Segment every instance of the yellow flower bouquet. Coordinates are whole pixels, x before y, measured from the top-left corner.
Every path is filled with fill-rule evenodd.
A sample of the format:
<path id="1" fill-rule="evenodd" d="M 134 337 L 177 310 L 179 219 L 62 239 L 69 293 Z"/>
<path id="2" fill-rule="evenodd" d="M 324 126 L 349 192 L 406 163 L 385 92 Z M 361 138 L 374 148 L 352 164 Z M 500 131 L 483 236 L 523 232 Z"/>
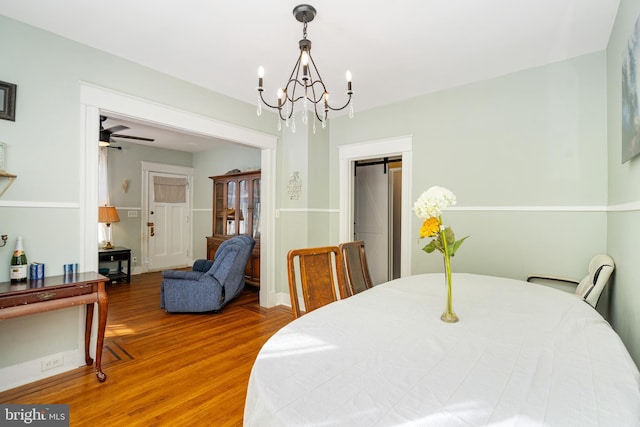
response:
<path id="1" fill-rule="evenodd" d="M 458 318 L 453 311 L 452 304 L 452 291 L 450 259 L 457 251 L 461 245 L 468 236 L 456 241 L 455 235 L 451 227 L 444 227 L 442 220 L 442 210 L 447 207 L 452 206 L 456 204 L 456 196 L 450 191 L 442 187 L 434 186 L 421 194 L 414 204 L 414 210 L 417 216 L 424 221 L 420 229 L 420 239 L 427 238 L 432 238 L 423 248 L 424 252 L 431 253 L 438 249 L 444 256 L 446 277 L 447 281 L 447 304 L 446 309 L 441 318 L 444 321 L 453 323 L 458 321 Z"/>

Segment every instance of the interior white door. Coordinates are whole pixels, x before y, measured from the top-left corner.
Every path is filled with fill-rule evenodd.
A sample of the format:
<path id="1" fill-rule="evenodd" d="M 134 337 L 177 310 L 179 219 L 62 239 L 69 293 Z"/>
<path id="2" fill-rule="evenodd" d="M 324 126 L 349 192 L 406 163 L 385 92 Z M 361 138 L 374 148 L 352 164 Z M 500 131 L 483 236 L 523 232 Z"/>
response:
<path id="1" fill-rule="evenodd" d="M 183 178 L 188 184 L 188 176 L 184 175 L 154 172 L 150 172 L 148 182 L 148 212 L 147 231 L 149 270 L 158 270 L 170 268 L 188 266 L 190 262 L 189 256 L 189 192 L 187 187 L 185 202 L 169 202 L 157 201 L 156 193 L 154 187 L 154 177 Z"/>
<path id="2" fill-rule="evenodd" d="M 371 278 L 374 284 L 379 284 L 390 280 L 389 265 L 389 205 L 388 174 L 384 174 L 384 165 L 357 166 L 354 184 L 354 225 L 355 239 L 364 241 Z"/>

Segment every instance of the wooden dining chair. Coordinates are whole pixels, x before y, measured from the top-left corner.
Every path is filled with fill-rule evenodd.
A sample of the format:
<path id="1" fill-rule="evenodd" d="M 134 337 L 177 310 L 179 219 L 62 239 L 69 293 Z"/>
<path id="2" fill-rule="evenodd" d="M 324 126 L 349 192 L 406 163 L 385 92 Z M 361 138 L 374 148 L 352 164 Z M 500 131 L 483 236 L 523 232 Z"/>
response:
<path id="1" fill-rule="evenodd" d="M 340 243 L 339 248 L 343 258 L 343 262 L 347 284 L 347 288 L 351 295 L 364 291 L 373 287 L 373 284 L 370 275 L 366 257 L 364 241 L 358 240 L 356 241 Z"/>
<path id="2" fill-rule="evenodd" d="M 292 310 L 295 319 L 302 315 L 339 299 L 344 299 L 350 295 L 346 287 L 344 275 L 343 262 L 341 253 L 337 245 L 311 248 L 295 249 L 289 251 L 287 257 L 289 286 Z M 304 312 L 301 311 L 298 289 L 298 278 L 304 304 Z"/>

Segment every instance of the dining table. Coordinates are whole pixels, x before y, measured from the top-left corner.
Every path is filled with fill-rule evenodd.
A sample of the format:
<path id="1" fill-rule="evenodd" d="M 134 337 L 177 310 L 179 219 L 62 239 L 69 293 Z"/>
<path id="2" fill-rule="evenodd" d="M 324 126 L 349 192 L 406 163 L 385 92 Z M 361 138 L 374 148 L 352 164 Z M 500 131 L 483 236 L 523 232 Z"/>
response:
<path id="1" fill-rule="evenodd" d="M 390 281 L 307 313 L 280 329 L 262 347 L 252 367 L 244 408 L 244 425 L 258 427 L 319 426 L 559 426 L 640 426 L 640 372 L 622 341 L 607 321 L 591 306 L 575 295 L 545 286 L 509 278 L 463 273 L 452 274 L 453 308 L 459 318 L 458 323 L 445 323 L 440 318 L 446 303 L 447 288 L 443 273 L 413 275 Z"/>

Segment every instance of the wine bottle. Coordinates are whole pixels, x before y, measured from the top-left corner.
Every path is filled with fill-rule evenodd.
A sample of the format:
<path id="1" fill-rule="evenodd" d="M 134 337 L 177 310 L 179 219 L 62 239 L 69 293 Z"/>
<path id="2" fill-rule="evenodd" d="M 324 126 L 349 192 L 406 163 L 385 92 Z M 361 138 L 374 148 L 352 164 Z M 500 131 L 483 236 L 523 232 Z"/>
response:
<path id="1" fill-rule="evenodd" d="M 12 283 L 23 282 L 27 282 L 27 259 L 23 247 L 22 238 L 20 235 L 17 239 L 15 249 L 11 260 L 10 273 L 10 279 Z"/>

